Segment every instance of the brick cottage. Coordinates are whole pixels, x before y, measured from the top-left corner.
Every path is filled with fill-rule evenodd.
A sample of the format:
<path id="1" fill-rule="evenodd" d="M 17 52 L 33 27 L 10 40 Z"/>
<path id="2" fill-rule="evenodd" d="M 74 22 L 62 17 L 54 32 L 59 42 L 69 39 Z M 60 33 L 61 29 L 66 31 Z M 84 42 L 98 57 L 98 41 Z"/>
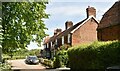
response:
<path id="1" fill-rule="evenodd" d="M 93 7 L 88 6 L 88 8 L 86 10 L 87 14 L 87 18 L 86 18 L 80 22 L 79 22 L 76 24 L 74 26 L 72 21 L 67 21 L 65 24 L 65 29 L 63 32 L 62 29 L 58 29 L 54 30 L 54 35 L 51 37 L 47 37 L 44 41 L 44 45 L 46 53 L 46 57 L 49 58 L 53 57 L 55 53 L 55 49 L 56 49 L 61 46 L 66 44 L 72 46 L 85 43 L 89 43 L 97 40 L 97 31 L 98 23 L 99 23 L 97 19 L 96 18 L 96 9 Z"/>

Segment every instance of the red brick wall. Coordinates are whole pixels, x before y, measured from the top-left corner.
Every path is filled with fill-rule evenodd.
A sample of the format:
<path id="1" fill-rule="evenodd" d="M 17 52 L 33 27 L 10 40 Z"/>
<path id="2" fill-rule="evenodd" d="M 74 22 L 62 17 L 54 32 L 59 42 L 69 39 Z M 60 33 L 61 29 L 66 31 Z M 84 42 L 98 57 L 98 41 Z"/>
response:
<path id="1" fill-rule="evenodd" d="M 88 21 L 78 29 L 72 34 L 72 45 L 78 45 L 79 44 L 92 42 L 97 40 L 97 33 L 96 28 L 97 30 L 97 24 L 94 19 L 91 19 Z"/>
<path id="2" fill-rule="evenodd" d="M 101 41 L 116 40 L 120 40 L 120 25 L 115 25 L 117 26 L 113 26 L 106 28 L 104 28 L 98 31 L 98 39 Z"/>

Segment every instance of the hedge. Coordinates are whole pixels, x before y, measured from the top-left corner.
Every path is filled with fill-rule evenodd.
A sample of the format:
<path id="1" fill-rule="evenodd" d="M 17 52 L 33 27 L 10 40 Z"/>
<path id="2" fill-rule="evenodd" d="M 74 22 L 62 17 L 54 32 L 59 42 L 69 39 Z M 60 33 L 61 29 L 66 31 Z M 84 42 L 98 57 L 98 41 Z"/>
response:
<path id="1" fill-rule="evenodd" d="M 95 42 L 89 45 L 89 44 L 77 46 L 73 47 L 68 50 L 68 56 L 70 63 L 69 61 L 71 69 L 73 69 L 73 70 L 75 69 L 77 70 L 80 69 L 78 70 L 82 69 L 80 70 L 84 69 L 82 70 L 91 69 L 95 69 L 104 70 L 108 67 L 113 66 L 120 66 L 120 42 L 118 41 L 114 41 L 100 42 L 96 41 L 98 42 Z"/>

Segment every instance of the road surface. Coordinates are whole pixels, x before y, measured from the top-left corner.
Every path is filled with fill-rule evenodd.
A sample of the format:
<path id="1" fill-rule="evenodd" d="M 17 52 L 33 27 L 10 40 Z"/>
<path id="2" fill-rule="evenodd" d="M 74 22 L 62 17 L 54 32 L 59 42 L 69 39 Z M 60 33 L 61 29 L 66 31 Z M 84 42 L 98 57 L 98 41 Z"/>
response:
<path id="1" fill-rule="evenodd" d="M 25 59 L 20 59 L 18 60 L 8 60 L 8 61 L 12 66 L 12 70 L 15 71 L 60 71 L 64 70 L 65 71 L 70 70 L 70 68 L 64 68 L 50 69 L 45 69 L 47 68 L 43 66 L 39 63 L 38 65 L 31 65 L 27 64 L 23 61 L 25 61 Z"/>
<path id="2" fill-rule="evenodd" d="M 39 63 L 38 65 L 31 65 L 27 64 L 23 61 L 25 61 L 25 59 L 21 59 L 17 60 L 8 60 L 8 61 L 12 66 L 12 70 L 17 71 L 39 71 L 47 69 Z"/>

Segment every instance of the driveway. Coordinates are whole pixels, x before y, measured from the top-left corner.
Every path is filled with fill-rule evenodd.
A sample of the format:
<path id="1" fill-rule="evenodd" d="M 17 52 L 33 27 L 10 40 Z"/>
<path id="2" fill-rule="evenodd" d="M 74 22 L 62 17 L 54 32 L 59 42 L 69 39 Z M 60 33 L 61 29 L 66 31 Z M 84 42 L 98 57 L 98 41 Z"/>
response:
<path id="1" fill-rule="evenodd" d="M 10 62 L 12 66 L 12 70 L 15 71 L 67 71 L 71 69 L 67 68 L 63 68 L 51 69 L 45 69 L 47 68 L 43 66 L 39 63 L 38 65 L 29 65 L 24 62 L 26 60 L 24 59 L 20 59 L 18 60 L 8 60 L 9 64 Z"/>
<path id="2" fill-rule="evenodd" d="M 12 70 L 17 71 L 36 71 L 45 70 L 45 67 L 40 64 L 40 63 L 37 65 L 31 65 L 27 64 L 23 61 L 25 61 L 25 59 L 21 59 L 17 60 L 8 60 L 9 64 L 10 62 L 12 66 Z"/>

